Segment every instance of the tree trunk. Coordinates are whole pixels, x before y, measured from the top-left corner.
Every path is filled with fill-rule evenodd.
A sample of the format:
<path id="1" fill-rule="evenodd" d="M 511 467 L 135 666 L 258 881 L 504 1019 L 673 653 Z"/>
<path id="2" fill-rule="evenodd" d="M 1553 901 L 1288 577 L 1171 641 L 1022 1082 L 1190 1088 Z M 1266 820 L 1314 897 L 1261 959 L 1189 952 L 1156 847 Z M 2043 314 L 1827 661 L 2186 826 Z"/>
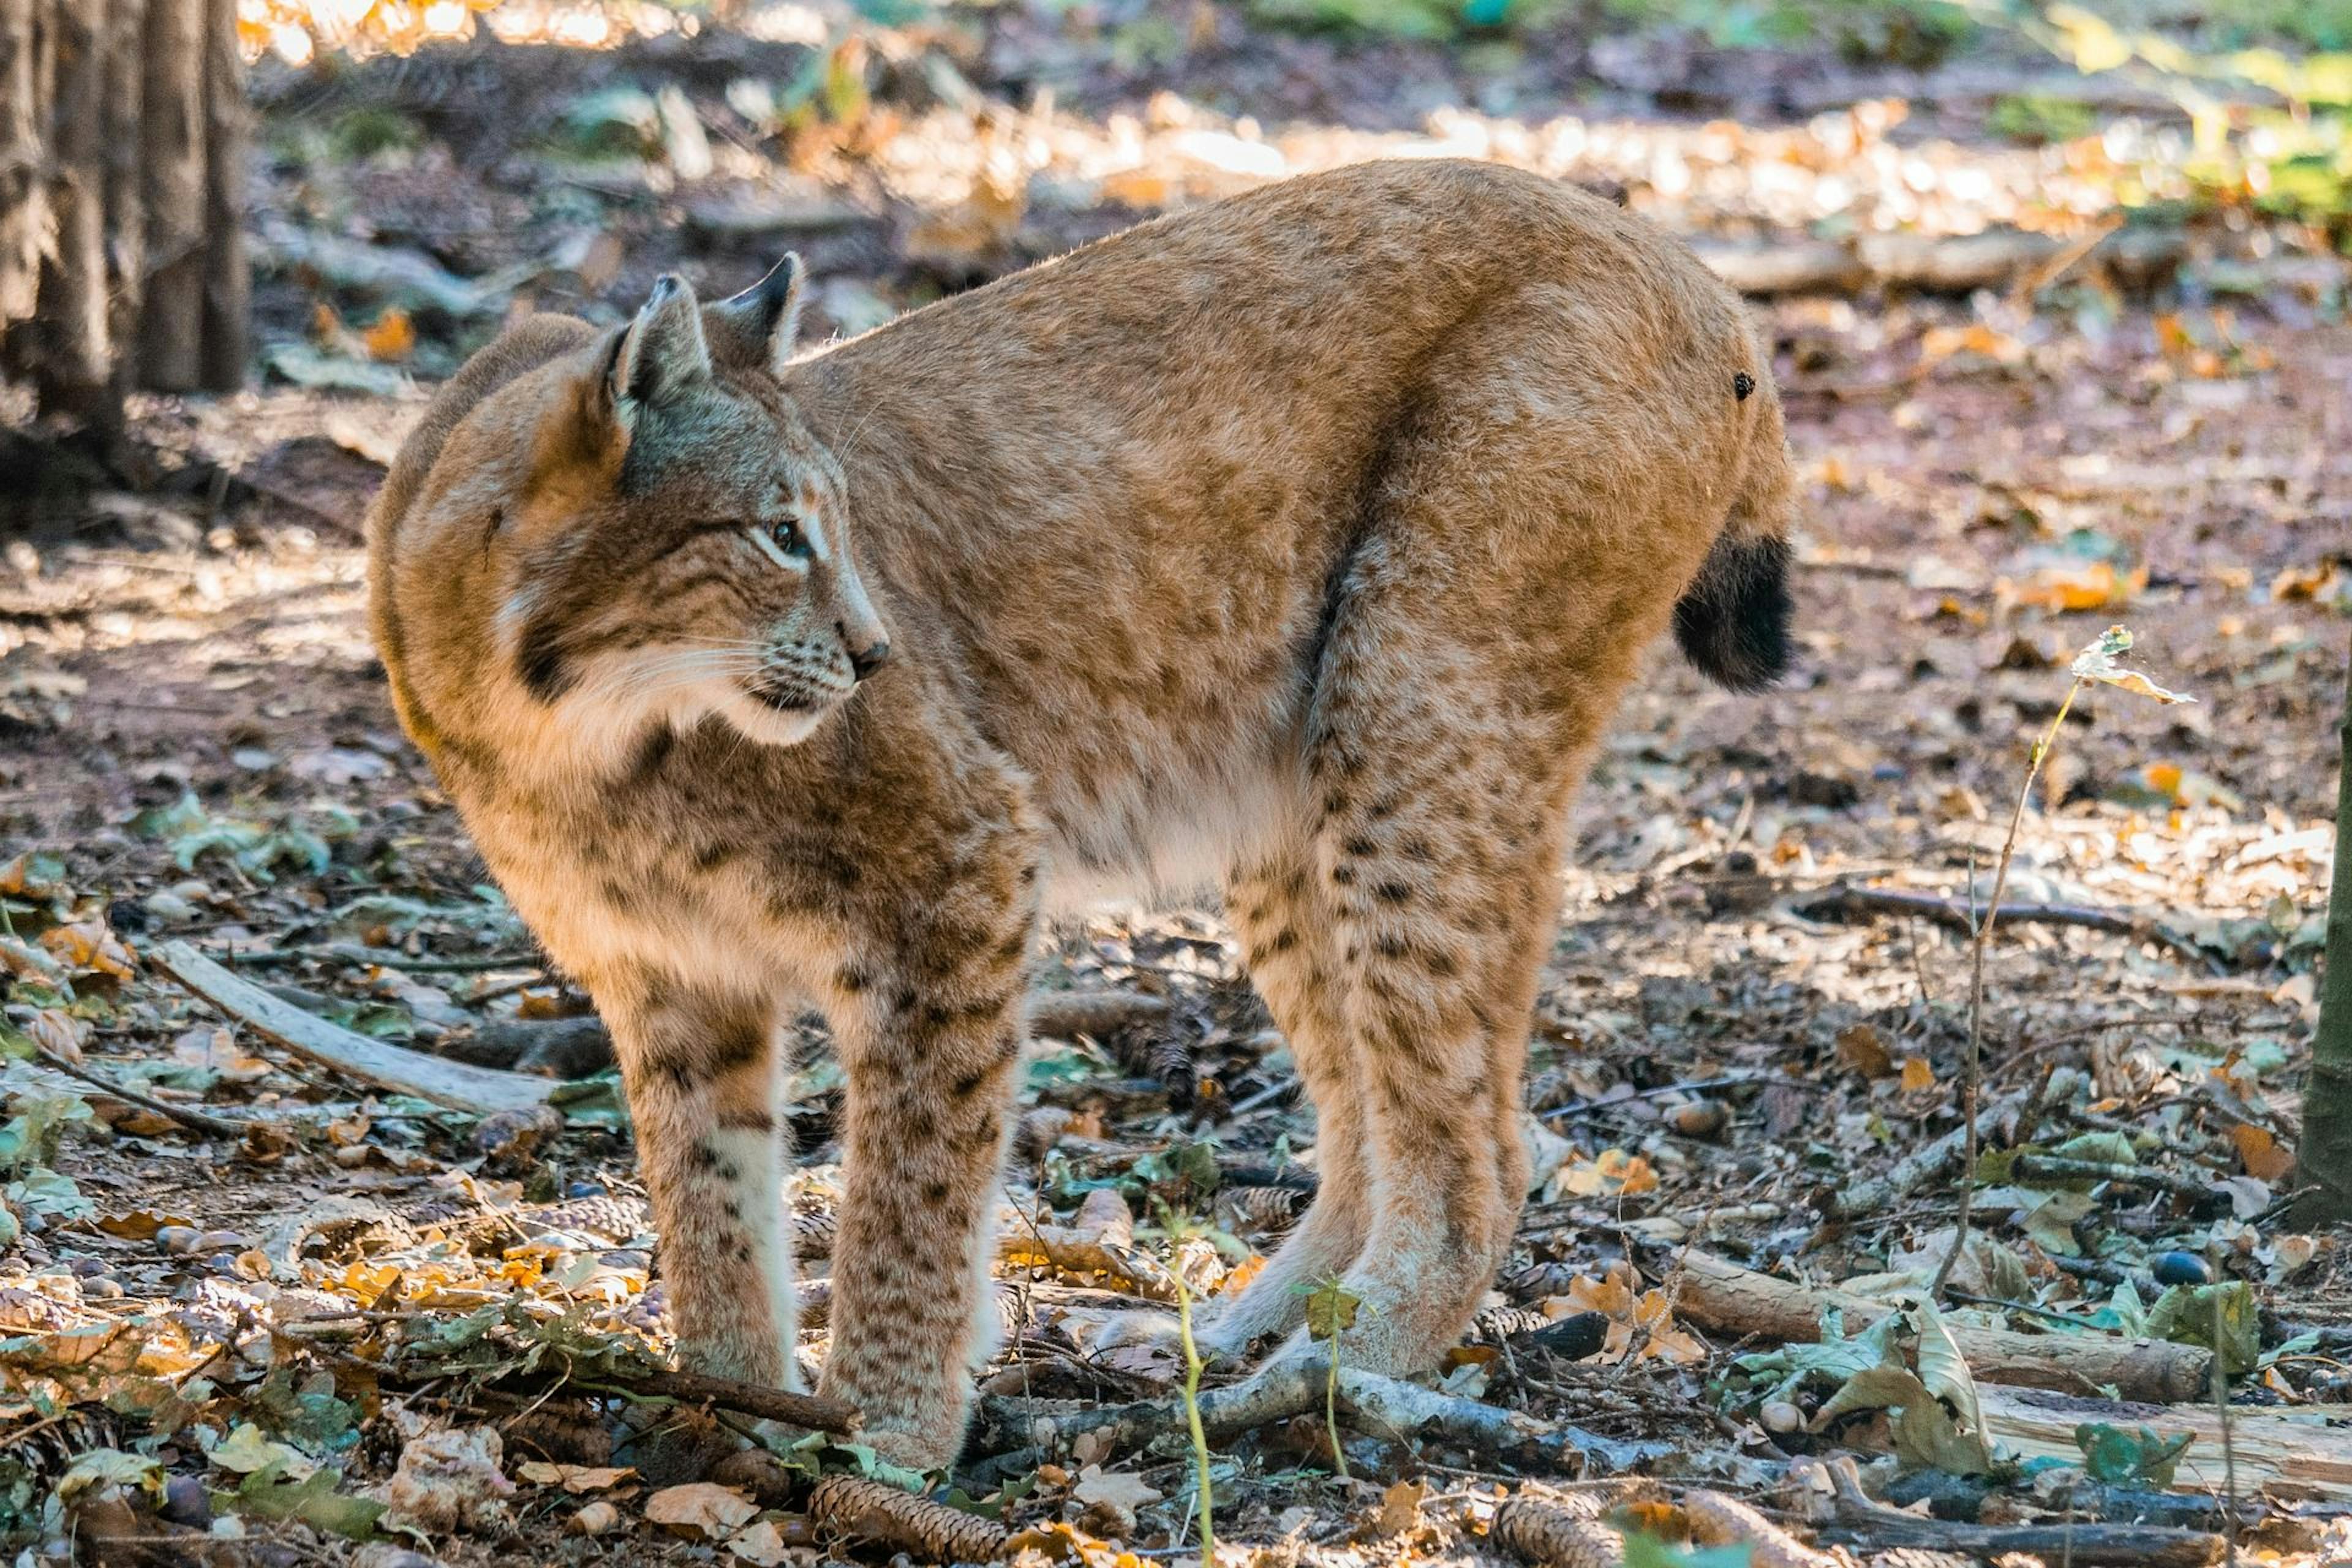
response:
<path id="1" fill-rule="evenodd" d="M 47 226 L 41 140 L 47 119 L 45 91 L 37 45 L 36 14 L 42 0 L 0 0 L 0 325 L 30 320 L 36 305 L 42 237 Z"/>
<path id="2" fill-rule="evenodd" d="M 148 0 L 141 150 L 146 226 L 147 285 L 141 321 L 138 375 L 140 384 L 159 391 L 192 391 L 201 381 L 205 305 L 206 181 L 204 141 L 207 0 Z"/>
<path id="3" fill-rule="evenodd" d="M 40 268 L 33 365 L 40 408 L 110 426 L 113 421 L 111 382 L 113 353 L 108 302 L 105 197 L 107 177 L 105 93 L 108 58 L 107 0 L 75 0 L 52 7 L 54 84 L 48 129 L 47 199 L 54 233 Z"/>
<path id="4" fill-rule="evenodd" d="M 113 379 L 119 391 L 127 391 L 132 380 L 131 345 L 135 344 L 145 292 L 145 223 L 141 153 L 144 89 L 144 38 L 147 0 L 110 0 L 106 100 L 105 153 L 107 160 L 105 205 L 108 270 L 111 292 L 110 333 L 117 355 Z"/>
<path id="5" fill-rule="evenodd" d="M 2352 678 L 2348 678 L 2344 717 L 2332 882 L 2325 954 L 2320 1020 L 2305 1091 L 2297 1180 L 2314 1190 L 2298 1204 L 2294 1223 L 2308 1226 L 2352 1220 Z"/>
<path id="6" fill-rule="evenodd" d="M 207 0 L 204 76 L 206 126 L 202 337 L 200 383 L 209 392 L 233 392 L 243 388 L 248 356 L 248 281 L 242 231 L 248 117 L 243 63 L 236 34 L 236 0 Z"/>

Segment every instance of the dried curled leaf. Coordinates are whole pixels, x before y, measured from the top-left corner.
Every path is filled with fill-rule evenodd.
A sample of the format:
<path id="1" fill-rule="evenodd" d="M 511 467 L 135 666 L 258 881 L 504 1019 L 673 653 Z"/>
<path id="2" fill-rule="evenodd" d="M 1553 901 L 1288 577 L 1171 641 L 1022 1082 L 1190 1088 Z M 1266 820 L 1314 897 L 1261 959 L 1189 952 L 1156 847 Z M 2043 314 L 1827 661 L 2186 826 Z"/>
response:
<path id="1" fill-rule="evenodd" d="M 819 1480 L 810 1495 L 809 1512 L 821 1525 L 836 1531 L 867 1537 L 934 1562 L 985 1563 L 1003 1555 L 1008 1536 L 1002 1524 L 862 1477 L 835 1474 Z"/>
<path id="2" fill-rule="evenodd" d="M 2163 704 L 2193 703 L 2195 698 L 2160 687 L 2144 673 L 2123 667 L 2116 661 L 2133 646 L 2133 636 L 2125 626 L 2118 625 L 2110 626 L 2096 641 L 2084 648 L 2074 660 L 2070 670 L 2078 679 L 2108 685 L 2150 698 Z"/>

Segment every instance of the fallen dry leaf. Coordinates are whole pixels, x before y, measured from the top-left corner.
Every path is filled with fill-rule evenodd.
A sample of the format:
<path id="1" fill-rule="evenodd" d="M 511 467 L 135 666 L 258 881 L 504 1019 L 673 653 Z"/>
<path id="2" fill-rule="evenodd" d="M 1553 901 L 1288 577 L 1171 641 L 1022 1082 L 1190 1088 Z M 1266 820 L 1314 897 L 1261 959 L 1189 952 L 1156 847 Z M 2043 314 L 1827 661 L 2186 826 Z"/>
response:
<path id="1" fill-rule="evenodd" d="M 692 1482 L 663 1489 L 651 1494 L 646 1504 L 646 1519 L 682 1533 L 698 1534 L 715 1541 L 725 1539 L 758 1514 L 759 1507 L 738 1490 L 708 1482 Z"/>

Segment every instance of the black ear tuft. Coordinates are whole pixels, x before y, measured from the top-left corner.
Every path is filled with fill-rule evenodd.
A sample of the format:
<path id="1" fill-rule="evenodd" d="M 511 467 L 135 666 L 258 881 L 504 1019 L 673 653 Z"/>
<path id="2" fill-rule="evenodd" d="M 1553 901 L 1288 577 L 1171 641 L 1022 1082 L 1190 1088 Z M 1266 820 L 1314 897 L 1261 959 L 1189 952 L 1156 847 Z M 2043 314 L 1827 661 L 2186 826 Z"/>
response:
<path id="1" fill-rule="evenodd" d="M 1745 371 L 1736 372 L 1733 380 L 1733 387 L 1736 399 L 1744 402 L 1753 392 L 1756 384 L 1752 377 Z"/>
<path id="2" fill-rule="evenodd" d="M 708 308 L 706 324 L 715 358 L 727 364 L 780 371 L 790 359 L 797 341 L 799 317 L 804 299 L 805 269 L 798 255 L 789 253 L 753 287 Z"/>
<path id="3" fill-rule="evenodd" d="M 665 403 L 711 374 L 711 363 L 701 323 L 701 312 L 690 287 L 675 274 L 664 274 L 654 285 L 646 301 L 621 339 L 611 382 L 623 405 L 651 406 Z"/>
<path id="4" fill-rule="evenodd" d="M 1717 683 L 1737 691 L 1753 691 L 1770 685 L 1785 673 L 1791 659 L 1790 627 L 1794 609 L 1789 585 L 1790 550 L 1785 539 L 1735 540 L 1723 537 L 1717 540 L 1693 584 L 1675 605 L 1674 620 L 1677 643 L 1693 664 Z"/>

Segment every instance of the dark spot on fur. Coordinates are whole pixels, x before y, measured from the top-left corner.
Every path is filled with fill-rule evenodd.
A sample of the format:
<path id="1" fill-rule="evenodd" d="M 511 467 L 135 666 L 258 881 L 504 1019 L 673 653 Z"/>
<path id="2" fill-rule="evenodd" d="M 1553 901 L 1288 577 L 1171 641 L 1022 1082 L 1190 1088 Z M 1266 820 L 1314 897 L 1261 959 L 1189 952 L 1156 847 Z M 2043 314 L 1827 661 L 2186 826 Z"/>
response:
<path id="1" fill-rule="evenodd" d="M 626 782 L 633 784 L 642 784 L 651 779 L 668 759 L 676 744 L 676 733 L 666 722 L 652 727 L 641 740 L 626 771 Z"/>
<path id="2" fill-rule="evenodd" d="M 1353 868 L 1345 864 L 1334 868 L 1331 873 L 1331 879 L 1336 885 L 1348 886 L 1354 884 L 1356 877 Z"/>
<path id="3" fill-rule="evenodd" d="M 1733 387 L 1736 399 L 1743 402 L 1751 395 L 1755 388 L 1755 382 L 1748 373 L 1742 371 L 1734 374 Z"/>
<path id="4" fill-rule="evenodd" d="M 532 619 L 520 640 L 516 658 L 517 673 L 526 689 L 542 703 L 551 704 L 561 699 L 575 681 L 568 666 L 557 625 L 551 617 L 543 616 Z"/>
<path id="5" fill-rule="evenodd" d="M 1359 858 L 1368 858 L 1377 853 L 1378 847 L 1370 840 L 1360 836 L 1348 838 L 1342 846 L 1343 851 L 1349 856 Z"/>
<path id="6" fill-rule="evenodd" d="M 836 983 L 840 989 L 845 993 L 855 994 L 864 992 L 871 983 L 871 977 L 863 970 L 855 966 L 845 966 L 836 974 Z"/>
<path id="7" fill-rule="evenodd" d="M 1397 881 L 1390 880 L 1377 884 L 1372 890 L 1375 897 L 1384 902 L 1393 905 L 1404 904 L 1412 897 L 1412 889 L 1407 885 Z"/>
<path id="8" fill-rule="evenodd" d="M 694 861 L 698 868 L 706 871 L 713 869 L 735 858 L 738 852 L 734 846 L 719 840 L 713 840 L 698 847 Z"/>
<path id="9" fill-rule="evenodd" d="M 1297 945 L 1299 940 L 1295 928 L 1285 926 L 1279 930 L 1267 944 L 1267 950 L 1270 953 L 1278 954 L 1288 952 Z"/>
<path id="10" fill-rule="evenodd" d="M 925 1187 L 923 1195 L 926 1203 L 935 1207 L 943 1205 L 949 1197 L 950 1189 L 947 1184 L 940 1182 L 932 1182 Z"/>
<path id="11" fill-rule="evenodd" d="M 1391 960 L 1402 959 L 1411 954 L 1412 951 L 1411 945 L 1402 939 L 1384 934 L 1375 940 L 1374 950 L 1379 956 Z"/>

